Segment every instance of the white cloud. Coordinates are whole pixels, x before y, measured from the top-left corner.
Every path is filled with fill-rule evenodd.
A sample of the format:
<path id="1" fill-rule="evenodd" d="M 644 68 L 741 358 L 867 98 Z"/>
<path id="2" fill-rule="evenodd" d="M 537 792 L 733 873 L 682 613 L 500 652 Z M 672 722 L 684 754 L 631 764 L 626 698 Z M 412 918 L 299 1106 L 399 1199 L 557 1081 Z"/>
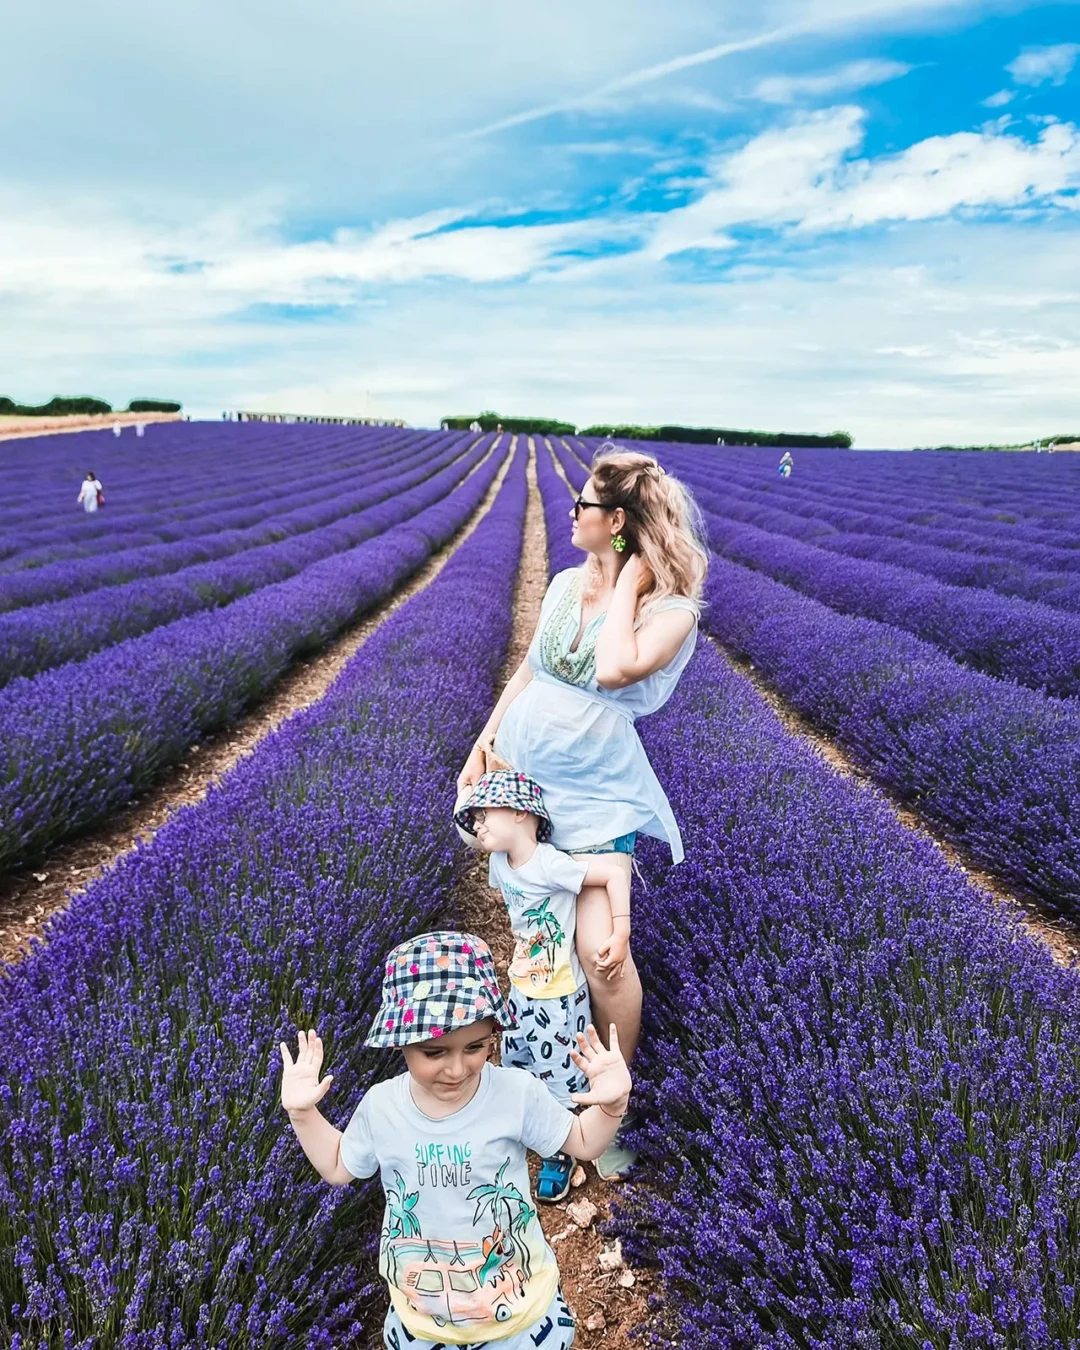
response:
<path id="1" fill-rule="evenodd" d="M 94 205 L 59 216 L 41 208 L 18 210 L 10 200 L 0 215 L 0 294 L 45 297 L 83 293 L 95 297 L 136 295 L 167 304 L 180 295 L 200 294 L 207 309 L 223 314 L 257 303 L 308 305 L 352 303 L 368 288 L 446 278 L 475 283 L 502 282 L 526 276 L 558 259 L 561 254 L 639 228 L 588 221 L 541 225 L 466 225 L 464 210 L 442 210 L 365 231 L 339 229 L 328 239 L 292 243 L 281 237 L 278 221 L 266 212 L 224 214 L 184 227 L 138 223 L 114 217 Z"/>
<path id="2" fill-rule="evenodd" d="M 927 138 L 894 155 L 858 160 L 848 158 L 862 141 L 865 114 L 859 107 L 845 106 L 802 115 L 786 126 L 770 129 L 713 164 L 714 187 L 693 204 L 667 214 L 657 228 L 649 250 L 654 257 L 665 257 L 691 248 L 731 246 L 730 230 L 738 225 L 789 229 L 798 234 L 860 229 L 880 222 L 936 218 L 964 209 L 979 210 L 1022 207 L 1035 203 L 1075 206 L 1074 190 L 1080 186 L 1080 134 L 1072 124 L 1053 123 L 1044 127 L 1035 143 L 1010 134 L 999 124 L 977 133 L 964 132 Z"/>
<path id="3" fill-rule="evenodd" d="M 842 31 L 894 24 L 914 24 L 928 15 L 973 6 L 978 0 L 845 0 L 822 0 L 822 2 L 796 5 L 793 19 L 749 36 L 724 41 L 643 67 L 609 80 L 582 93 L 550 101 L 483 124 L 466 133 L 466 138 L 479 138 L 566 112 L 600 108 L 614 96 L 698 67 L 709 65 L 732 56 L 786 44 L 798 39 Z"/>
<path id="4" fill-rule="evenodd" d="M 903 76 L 910 72 L 912 66 L 896 61 L 874 58 L 851 62 L 835 70 L 801 75 L 777 75 L 764 78 L 754 87 L 751 96 L 760 101 L 778 104 L 790 104 L 805 98 L 825 97 L 884 83 Z"/>
<path id="5" fill-rule="evenodd" d="M 222 408 L 248 405 L 360 412 L 371 405 L 424 426 L 451 412 L 494 406 L 505 412 L 547 412 L 583 423 L 609 418 L 821 430 L 846 426 L 863 446 L 1011 439 L 1073 427 L 1079 417 L 1080 347 L 1074 326 L 1080 291 L 1062 280 L 1080 275 L 1080 235 L 1039 222 L 974 224 L 953 219 L 882 234 L 826 235 L 797 267 L 752 253 L 721 282 L 688 286 L 639 254 L 568 272 L 538 271 L 527 286 L 474 286 L 462 280 L 384 289 L 387 306 L 344 311 L 325 321 L 280 324 L 260 315 L 222 322 L 238 297 L 211 290 L 200 272 L 159 275 L 148 265 L 143 284 L 128 286 L 120 272 L 101 273 L 108 289 L 68 288 L 6 296 L 0 358 L 10 389 L 29 399 L 80 388 L 120 402 L 138 394 L 181 397 L 189 410 L 216 416 Z M 56 237 L 89 267 L 115 268 L 133 246 L 175 245 L 178 235 L 146 236 L 99 217 L 100 238 Z M 246 226 L 234 219 L 190 234 L 217 240 L 213 256 L 245 253 Z M 108 236 L 120 233 L 123 246 L 108 254 Z"/>
<path id="6" fill-rule="evenodd" d="M 1005 106 L 1015 98 L 1016 94 L 1016 90 L 1002 89 L 982 100 L 983 106 L 993 108 Z"/>
<path id="7" fill-rule="evenodd" d="M 1080 44 L 1065 43 L 1050 46 L 1027 48 L 1006 67 L 1017 84 L 1035 86 L 1048 82 L 1057 85 L 1063 84 L 1071 72 L 1080 54 Z"/>

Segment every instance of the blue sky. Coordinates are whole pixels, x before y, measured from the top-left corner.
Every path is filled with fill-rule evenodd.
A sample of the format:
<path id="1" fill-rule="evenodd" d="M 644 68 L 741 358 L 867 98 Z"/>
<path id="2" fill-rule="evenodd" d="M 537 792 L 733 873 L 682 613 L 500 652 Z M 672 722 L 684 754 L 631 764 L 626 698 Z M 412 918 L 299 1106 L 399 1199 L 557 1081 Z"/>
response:
<path id="1" fill-rule="evenodd" d="M 417 426 L 481 407 L 578 421 L 669 421 L 792 430 L 849 429 L 861 446 L 1009 439 L 1080 428 L 1080 5 L 928 0 L 769 0 L 752 7 L 721 0 L 553 0 L 528 10 L 487 0 L 326 0 L 317 7 L 276 0 L 196 0 L 168 11 L 126 0 L 41 0 L 6 17 L 0 65 L 0 393 L 30 401 L 58 392 L 177 397 L 197 416 L 239 406 L 401 415 Z"/>

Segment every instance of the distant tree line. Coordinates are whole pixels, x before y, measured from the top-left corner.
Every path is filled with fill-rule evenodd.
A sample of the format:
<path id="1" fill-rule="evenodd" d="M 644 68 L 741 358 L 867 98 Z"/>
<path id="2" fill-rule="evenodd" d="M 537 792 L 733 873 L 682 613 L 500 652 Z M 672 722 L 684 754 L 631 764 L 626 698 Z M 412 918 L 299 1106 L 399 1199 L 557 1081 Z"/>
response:
<path id="1" fill-rule="evenodd" d="M 447 417 L 441 420 L 443 429 L 452 430 L 468 430 L 474 422 L 478 423 L 483 431 L 494 431 L 500 424 L 506 432 L 518 433 L 530 433 L 542 435 L 574 435 L 576 430 L 574 424 L 546 418 L 508 417 L 489 411 L 476 414 Z"/>
<path id="2" fill-rule="evenodd" d="M 53 417 L 70 415 L 103 414 L 114 412 L 112 405 L 103 400 L 88 396 L 65 397 L 55 396 L 43 405 L 20 404 L 7 397 L 0 397 L 0 416 L 32 416 Z M 179 412 L 182 405 L 178 402 L 149 399 L 135 399 L 130 402 L 126 411 L 135 413 L 142 412 Z"/>
<path id="3" fill-rule="evenodd" d="M 485 431 L 493 431 L 500 424 L 505 431 L 546 435 L 579 435 L 650 441 L 679 442 L 715 445 L 722 440 L 726 445 L 751 445 L 777 447 L 798 447 L 809 446 L 851 448 L 853 438 L 843 430 L 825 434 L 775 433 L 722 428 L 674 426 L 648 426 L 603 424 L 579 429 L 575 425 L 554 419 L 504 417 L 488 410 L 478 414 L 447 417 L 442 420 L 442 428 L 450 430 L 467 430 L 476 422 Z"/>
<path id="4" fill-rule="evenodd" d="M 854 444 L 851 435 L 843 431 L 835 431 L 825 434 L 770 432 L 724 428 L 711 428 L 676 426 L 644 426 L 603 424 L 585 428 L 579 434 L 586 436 L 597 436 L 636 440 L 691 443 L 716 445 L 722 440 L 725 445 L 748 445 L 774 447 L 828 447 L 849 448 Z"/>
<path id="5" fill-rule="evenodd" d="M 1080 442 L 1080 433 L 1070 434 L 1065 433 L 1046 437 L 1041 437 L 1020 443 L 1010 444 L 954 445 L 944 445 L 919 447 L 915 449 L 946 451 L 1010 451 L 1025 450 L 1033 446 L 1045 449 L 1058 445 Z"/>

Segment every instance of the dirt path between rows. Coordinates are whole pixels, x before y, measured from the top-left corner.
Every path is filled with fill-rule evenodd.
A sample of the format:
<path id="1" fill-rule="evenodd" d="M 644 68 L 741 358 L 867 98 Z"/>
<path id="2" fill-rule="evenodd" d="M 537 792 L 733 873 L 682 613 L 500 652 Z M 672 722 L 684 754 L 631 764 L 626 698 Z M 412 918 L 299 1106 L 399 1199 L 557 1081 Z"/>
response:
<path id="1" fill-rule="evenodd" d="M 844 750 L 795 710 L 769 684 L 749 660 L 741 657 L 710 634 L 710 641 L 733 668 L 748 678 L 757 692 L 777 715 L 787 730 L 811 745 L 830 767 L 861 788 L 875 788 L 905 827 L 932 843 L 950 865 L 960 870 L 972 884 L 992 902 L 1000 905 L 1012 916 L 1020 918 L 1027 931 L 1048 947 L 1056 961 L 1067 966 L 1080 958 L 1080 926 L 1057 914 L 1036 898 L 1020 896 L 1003 880 L 983 868 L 913 808 L 863 770 Z M 568 451 L 587 469 L 588 465 L 564 438 L 560 438 Z M 552 456 L 555 467 L 569 488 L 568 480 L 557 458 Z"/>
<path id="2" fill-rule="evenodd" d="M 38 929 L 50 915 L 66 907 L 71 896 L 80 893 L 141 840 L 149 840 L 177 809 L 194 804 L 283 721 L 321 699 L 348 661 L 397 609 L 432 582 L 455 551 L 470 536 L 490 508 L 508 470 L 511 457 L 507 457 L 491 487 L 468 523 L 391 597 L 310 658 L 301 660 L 279 679 L 267 696 L 242 719 L 192 746 L 185 761 L 169 769 L 149 790 L 93 831 L 55 847 L 31 865 L 0 875 L 0 962 L 14 962 L 27 953 Z M 474 473 L 488 460 L 488 455 L 470 472 Z"/>
<path id="3" fill-rule="evenodd" d="M 601 1253 L 609 1266 L 616 1260 L 616 1243 L 601 1236 L 599 1229 L 611 1217 L 610 1202 L 616 1186 L 601 1181 L 589 1163 L 574 1174 L 579 1183 L 562 1203 L 538 1205 L 543 1228 L 558 1257 L 564 1293 L 578 1320 L 576 1344 L 586 1350 L 602 1346 L 612 1350 L 627 1350 L 638 1346 L 654 1325 L 648 1299 L 661 1293 L 657 1271 L 630 1270 L 625 1264 L 606 1271 L 601 1265 Z M 522 558 L 515 592 L 513 632 L 503 679 L 504 684 L 527 654 L 547 585 L 547 547 L 543 512 L 536 476 L 536 453 L 548 453 L 538 437 L 531 452 L 528 468 L 529 490 Z M 514 947 L 502 897 L 487 885 L 487 855 L 473 855 L 459 880 L 456 899 L 466 927 L 484 937 L 492 946 L 502 985 L 508 987 L 507 967 Z M 534 1181 L 539 1162 L 531 1157 L 531 1171 Z M 650 1343 L 665 1346 L 667 1341 L 658 1339 Z"/>
<path id="4" fill-rule="evenodd" d="M 183 413 L 142 413 L 116 412 L 108 414 L 77 414 L 53 417 L 0 416 L 0 441 L 88 431 L 100 431 L 118 423 L 121 427 L 162 422 L 184 421 Z"/>

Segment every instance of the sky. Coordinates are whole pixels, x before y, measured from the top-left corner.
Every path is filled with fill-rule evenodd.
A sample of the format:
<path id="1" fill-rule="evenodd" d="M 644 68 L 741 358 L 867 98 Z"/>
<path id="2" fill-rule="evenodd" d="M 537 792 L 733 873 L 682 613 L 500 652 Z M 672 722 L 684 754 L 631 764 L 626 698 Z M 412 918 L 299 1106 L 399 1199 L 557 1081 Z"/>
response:
<path id="1" fill-rule="evenodd" d="M 239 408 L 402 417 L 416 427 L 484 409 L 588 423 L 675 423 L 808 432 L 847 429 L 860 447 L 1016 441 L 1080 428 L 1080 0 L 763 0 L 752 7 L 729 0 L 549 0 L 542 6 L 424 0 L 194 0 L 168 10 L 128 0 L 37 0 L 7 14 L 0 56 L 0 393 L 30 403 L 61 394 L 177 398 L 194 417 Z"/>

